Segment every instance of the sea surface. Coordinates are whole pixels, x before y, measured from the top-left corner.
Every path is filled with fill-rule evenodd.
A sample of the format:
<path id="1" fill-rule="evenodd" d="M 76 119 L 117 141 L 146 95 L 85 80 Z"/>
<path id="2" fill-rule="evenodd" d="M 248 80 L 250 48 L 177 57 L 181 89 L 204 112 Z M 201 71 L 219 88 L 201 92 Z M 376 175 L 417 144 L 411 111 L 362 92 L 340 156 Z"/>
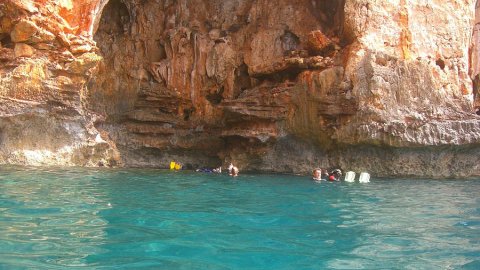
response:
<path id="1" fill-rule="evenodd" d="M 129 170 L 113 169 L 0 167 L 0 269 L 276 269 L 480 269 L 480 179 L 448 180 L 377 179 L 373 175 L 369 184 L 313 182 L 306 176 L 274 175 L 241 175 L 236 178 L 216 174 L 136 169 Z"/>

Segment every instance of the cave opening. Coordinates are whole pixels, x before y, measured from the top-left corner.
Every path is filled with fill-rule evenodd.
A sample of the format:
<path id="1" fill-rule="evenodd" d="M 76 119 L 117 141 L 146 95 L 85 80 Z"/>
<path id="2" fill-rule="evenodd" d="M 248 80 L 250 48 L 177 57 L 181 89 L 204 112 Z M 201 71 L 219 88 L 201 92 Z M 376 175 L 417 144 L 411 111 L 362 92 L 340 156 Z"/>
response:
<path id="1" fill-rule="evenodd" d="M 299 37 L 290 31 L 289 30 L 285 30 L 283 35 L 280 38 L 280 39 L 282 43 L 282 49 L 284 50 L 284 54 L 287 55 L 288 55 L 289 52 L 297 50 L 298 47 L 300 43 L 300 41 Z"/>
<path id="2" fill-rule="evenodd" d="M 329 37 L 338 37 L 342 43 L 349 43 L 350 38 L 347 37 L 344 32 L 345 0 L 315 0 L 311 2 L 311 9 L 315 16 L 320 19 L 323 26 L 322 32 Z"/>
<path id="3" fill-rule="evenodd" d="M 241 93 L 247 89 L 249 89 L 252 87 L 252 83 L 248 70 L 248 66 L 244 63 L 242 63 L 235 71 L 233 97 L 236 98 L 241 95 Z"/>
<path id="4" fill-rule="evenodd" d="M 219 105 L 222 101 L 223 100 L 224 86 L 221 86 L 218 90 L 213 93 L 210 93 L 206 95 L 206 99 L 213 105 Z"/>
<path id="5" fill-rule="evenodd" d="M 0 34 L 0 45 L 1 45 L 6 48 L 10 48 L 12 49 L 14 48 L 14 44 L 11 39 L 11 36 L 8 34 Z"/>
<path id="6" fill-rule="evenodd" d="M 130 19 L 128 9 L 122 0 L 110 0 L 104 8 L 101 14 L 101 16 L 97 30 L 94 36 L 94 40 L 95 40 L 103 56 L 107 58 L 111 57 L 113 52 L 112 47 L 128 30 L 128 24 Z"/>
<path id="7" fill-rule="evenodd" d="M 131 50 L 132 38 L 130 34 L 131 22 L 130 14 L 126 0 L 110 0 L 104 7 L 98 22 L 98 27 L 93 37 L 104 59 L 103 63 L 100 67 L 98 75 L 93 78 L 89 85 L 89 91 L 90 103 L 93 110 L 104 113 L 114 119 L 116 119 L 132 109 L 136 96 L 136 90 L 132 85 L 134 85 L 129 76 L 131 61 Z"/>
<path id="8" fill-rule="evenodd" d="M 130 18 L 127 6 L 125 4 L 122 0 L 110 0 L 106 6 L 104 7 L 97 31 L 94 38 L 97 42 L 100 34 L 119 35 L 125 33 Z"/>

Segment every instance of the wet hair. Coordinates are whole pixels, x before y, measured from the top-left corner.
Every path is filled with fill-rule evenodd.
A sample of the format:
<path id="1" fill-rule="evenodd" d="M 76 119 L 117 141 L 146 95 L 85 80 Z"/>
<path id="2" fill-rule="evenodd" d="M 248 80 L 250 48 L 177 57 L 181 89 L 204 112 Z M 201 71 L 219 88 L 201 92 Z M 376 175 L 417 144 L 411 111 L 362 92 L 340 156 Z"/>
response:
<path id="1" fill-rule="evenodd" d="M 332 171 L 333 174 L 337 174 L 342 175 L 342 173 L 340 169 L 336 169 Z"/>
<path id="2" fill-rule="evenodd" d="M 238 168 L 234 166 L 231 171 L 230 174 L 233 176 L 237 176 L 239 172 L 239 169 Z"/>

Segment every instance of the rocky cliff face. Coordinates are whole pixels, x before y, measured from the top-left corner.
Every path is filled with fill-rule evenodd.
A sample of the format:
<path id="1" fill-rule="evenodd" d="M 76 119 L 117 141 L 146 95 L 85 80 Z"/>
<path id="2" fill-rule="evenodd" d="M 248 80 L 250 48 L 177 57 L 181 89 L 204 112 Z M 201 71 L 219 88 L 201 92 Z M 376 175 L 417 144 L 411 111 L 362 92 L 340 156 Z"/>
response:
<path id="1" fill-rule="evenodd" d="M 42 0 L 8 0 L 0 5 L 0 100 L 0 162 L 25 164 L 154 166 L 165 167 L 172 158 L 183 162 L 186 167 L 215 166 L 233 161 L 242 169 L 295 173 L 309 172 L 313 167 L 336 167 L 358 171 L 366 170 L 377 176 L 420 176 L 439 177 L 480 175 L 480 121 L 473 108 L 475 53 L 478 47 L 472 43 L 475 9 L 474 0 L 420 1 L 333 0 L 295 1 L 212 0 L 208 1 L 100 0 L 64 1 Z"/>

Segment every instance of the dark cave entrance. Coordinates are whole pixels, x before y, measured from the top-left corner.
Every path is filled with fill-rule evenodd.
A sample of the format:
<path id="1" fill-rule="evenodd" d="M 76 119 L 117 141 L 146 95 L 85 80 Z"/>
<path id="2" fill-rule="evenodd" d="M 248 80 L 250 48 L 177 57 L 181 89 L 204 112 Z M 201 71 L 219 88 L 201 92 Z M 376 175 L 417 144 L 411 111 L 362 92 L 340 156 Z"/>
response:
<path id="1" fill-rule="evenodd" d="M 124 147 L 122 152 L 130 152 L 133 148 L 123 143 L 134 137 L 136 145 L 161 149 L 165 147 L 175 149 L 173 142 L 184 140 L 181 136 L 181 129 L 193 130 L 198 112 L 202 109 L 195 111 L 186 94 L 178 99 L 165 98 L 173 91 L 167 84 L 167 80 L 161 81 L 157 80 L 150 67 L 154 64 L 161 67 L 167 62 L 174 71 L 174 66 L 168 61 L 182 55 L 170 53 L 173 47 L 176 51 L 180 43 L 173 39 L 168 39 L 176 36 L 166 36 L 169 23 L 167 15 L 175 11 L 180 2 L 172 1 L 167 11 L 164 1 L 140 1 L 135 5 L 129 0 L 110 0 L 103 9 L 94 38 L 104 59 L 99 75 L 95 77 L 89 89 L 92 96 L 90 104 L 96 105 L 95 111 L 104 112 L 108 119 L 102 128 L 114 130 L 117 126 L 126 127 L 111 137 Z M 345 0 L 313 0 L 301 3 L 309 8 L 301 7 L 298 8 L 312 19 L 311 27 L 305 28 L 299 27 L 290 29 L 286 28 L 280 37 L 281 47 L 279 55 L 283 52 L 298 52 L 303 59 L 310 56 L 304 52 L 304 35 L 311 30 L 320 30 L 330 38 L 335 38 L 335 43 L 346 44 L 344 36 L 344 12 Z M 243 93 L 249 94 L 248 90 L 260 86 L 266 89 L 276 87 L 292 87 L 298 75 L 303 69 L 294 67 L 281 72 L 253 78 L 246 63 L 242 63 L 234 68 L 233 83 L 227 87 L 220 82 L 217 86 L 213 81 L 206 85 L 212 90 L 204 97 L 216 111 L 226 96 L 236 99 Z M 179 133 L 167 134 L 160 133 L 166 121 L 178 122 Z M 268 144 L 246 139 L 242 146 L 250 144 L 252 149 L 258 149 Z M 188 53 L 194 44 L 195 38 L 189 40 L 185 38 L 183 53 Z M 208 150 L 214 152 L 231 152 L 222 146 L 211 146 Z M 242 36 L 242 32 L 229 28 L 229 35 Z M 186 76 L 188 83 L 192 65 L 188 64 Z M 153 160 L 161 154 L 156 153 L 146 154 Z M 251 36 L 246 36 L 238 39 L 248 41 Z M 296 28 L 304 30 L 294 34 Z M 254 157 L 258 151 L 253 151 L 250 155 Z M 246 32 L 250 31 L 249 26 L 245 24 Z M 188 21 L 183 21 L 182 25 L 188 26 Z M 284 18 L 289 21 L 297 18 Z M 214 129 L 212 137 L 217 136 Z M 200 30 L 200 34 L 209 34 Z M 223 118 L 218 121 L 223 124 Z M 177 8 L 182 11 L 183 6 Z M 178 127 L 169 123 L 168 125 Z M 180 18 L 175 19 L 181 22 Z"/>
<path id="2" fill-rule="evenodd" d="M 129 112 L 135 109 L 144 92 L 158 91 L 160 85 L 154 83 L 150 68 L 152 63 L 157 63 L 166 58 L 166 52 L 162 40 L 162 36 L 158 34 L 163 27 L 152 21 L 144 31 L 139 30 L 145 16 L 156 12 L 156 2 L 141 1 L 145 6 L 137 6 L 126 0 L 110 0 L 104 7 L 98 22 L 97 30 L 93 36 L 104 59 L 98 74 L 89 85 L 92 108 L 95 111 L 104 113 L 112 119 L 123 120 Z"/>
<path id="3" fill-rule="evenodd" d="M 316 0 L 311 2 L 311 9 L 315 16 L 321 21 L 323 28 L 321 29 L 323 33 L 330 37 L 338 37 L 341 43 L 346 44 L 350 42 L 350 38 L 345 35 L 344 30 L 344 25 L 345 13 L 344 9 L 346 0 Z"/>
<path id="4" fill-rule="evenodd" d="M 99 36 L 103 34 L 107 34 L 117 36 L 125 33 L 128 29 L 126 28 L 129 21 L 129 14 L 126 4 L 121 0 L 110 0 L 106 6 L 104 7 L 97 31 L 94 38 L 98 43 Z"/>
<path id="5" fill-rule="evenodd" d="M 4 46 L 3 47 L 12 49 L 14 48 L 14 44 L 11 39 L 11 38 L 9 34 L 2 33 L 4 34 L 0 34 L 0 46 Z"/>
<path id="6" fill-rule="evenodd" d="M 94 111 L 105 113 L 108 116 L 118 117 L 131 109 L 136 95 L 128 76 L 131 66 L 132 57 L 130 48 L 132 43 L 130 34 L 131 26 L 131 16 L 128 8 L 128 4 L 123 0 L 110 0 L 102 10 L 101 17 L 98 23 L 98 27 L 94 35 L 94 39 L 104 59 L 103 65 L 101 65 L 97 76 L 95 76 L 89 84 L 89 91 L 90 103 Z"/>

